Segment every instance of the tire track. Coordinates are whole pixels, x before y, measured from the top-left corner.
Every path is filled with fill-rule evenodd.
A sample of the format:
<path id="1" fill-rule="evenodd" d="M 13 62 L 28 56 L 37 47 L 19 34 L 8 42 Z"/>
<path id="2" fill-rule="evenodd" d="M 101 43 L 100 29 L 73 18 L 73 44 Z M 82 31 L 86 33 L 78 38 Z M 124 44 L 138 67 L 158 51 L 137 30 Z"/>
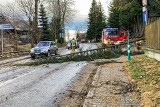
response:
<path id="1" fill-rule="evenodd" d="M 55 67 L 54 69 L 54 67 L 50 70 L 46 71 L 44 74 L 45 68 L 44 66 L 44 68 L 40 68 L 41 70 L 41 72 L 36 71 L 38 70 L 36 69 L 33 70 L 27 74 L 22 76 L 11 80 L 11 81 L 6 82 L 6 84 L 2 85 L 5 87 L 3 87 L 4 89 L 2 89 L 1 87 L 0 92 L 2 92 L 0 95 L 0 105 L 8 100 L 13 98 L 14 97 L 18 94 L 23 92 L 27 89 L 30 88 L 36 84 L 47 78 L 49 76 L 55 72 L 59 70 L 64 69 L 64 67 L 65 67 L 70 63 L 66 63 L 62 64 L 57 66 L 59 67 Z M 28 75 L 29 78 L 31 74 L 34 78 L 32 81 L 28 82 L 27 81 L 27 75 Z M 37 72 L 38 73 L 42 73 L 40 72 L 44 73 L 43 75 L 41 75 L 38 77 L 36 77 Z M 5 88 L 9 89 L 8 90 L 8 91 L 7 95 L 6 93 L 3 93 L 3 92 Z M 22 86 L 17 86 L 17 84 L 22 84 Z M 13 83 L 12 86 L 10 86 L 11 82 Z M 35 73 L 35 77 L 34 74 L 32 72 L 34 72 Z M 22 79 L 22 81 L 20 81 L 18 80 Z M 18 82 L 16 83 L 15 81 L 17 80 Z M 6 85 L 9 84 L 9 86 Z M 47 65 L 46 67 L 48 67 Z M 24 80 L 26 81 L 23 81 Z"/>
<path id="2" fill-rule="evenodd" d="M 28 67 L 24 68 L 17 68 L 12 70 L 12 69 L 2 73 L 0 73 L 0 87 L 1 85 L 2 84 L 7 81 L 17 78 L 23 75 L 27 75 L 25 74 L 30 73 L 34 70 L 31 70 L 34 68 Z M 40 68 L 36 70 L 42 69 Z"/>
<path id="3" fill-rule="evenodd" d="M 25 57 L 21 58 L 17 58 L 11 59 L 1 60 L 0 63 L 0 67 L 9 66 L 11 65 L 15 62 L 25 60 L 31 58 L 29 57 Z"/>

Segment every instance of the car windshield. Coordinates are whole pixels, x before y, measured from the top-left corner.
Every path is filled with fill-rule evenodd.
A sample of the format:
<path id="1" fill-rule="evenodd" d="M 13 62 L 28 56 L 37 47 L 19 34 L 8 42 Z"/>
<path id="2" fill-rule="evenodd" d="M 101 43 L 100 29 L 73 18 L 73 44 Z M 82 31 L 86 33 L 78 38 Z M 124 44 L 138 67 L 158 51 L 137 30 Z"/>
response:
<path id="1" fill-rule="evenodd" d="M 50 46 L 50 42 L 39 42 L 37 45 L 38 47 L 49 46 Z"/>
<path id="2" fill-rule="evenodd" d="M 110 31 L 106 31 L 106 35 L 109 36 L 114 36 L 118 34 L 118 31 L 114 30 Z"/>

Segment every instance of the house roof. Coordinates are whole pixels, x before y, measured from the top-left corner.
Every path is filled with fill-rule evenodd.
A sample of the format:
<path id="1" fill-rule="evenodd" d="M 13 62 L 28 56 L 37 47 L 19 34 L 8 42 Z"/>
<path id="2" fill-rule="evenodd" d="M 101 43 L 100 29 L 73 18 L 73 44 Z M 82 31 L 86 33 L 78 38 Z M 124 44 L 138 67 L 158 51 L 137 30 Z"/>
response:
<path id="1" fill-rule="evenodd" d="M 25 30 L 29 30 L 29 27 L 27 22 L 26 21 L 18 20 L 10 20 L 10 23 L 13 27 L 14 28 L 17 30 L 24 31 Z"/>
<path id="2" fill-rule="evenodd" d="M 3 29 L 16 29 L 16 30 L 20 30 L 20 31 L 29 30 L 28 22 L 22 20 L 16 20 L 16 19 L 14 20 L 14 19 L 11 19 L 7 17 L 0 13 L 0 15 L 2 17 L 1 23 L 3 23 L 4 28 Z M 1 24 L 2 25 L 2 24 Z M 1 28 L 0 29 L 1 29 Z"/>

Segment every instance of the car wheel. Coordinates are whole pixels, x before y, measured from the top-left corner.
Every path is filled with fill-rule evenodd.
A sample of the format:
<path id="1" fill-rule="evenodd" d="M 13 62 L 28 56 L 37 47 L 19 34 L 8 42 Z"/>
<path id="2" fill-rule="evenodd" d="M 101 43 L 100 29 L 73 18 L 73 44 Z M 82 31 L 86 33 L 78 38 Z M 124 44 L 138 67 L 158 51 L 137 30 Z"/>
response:
<path id="1" fill-rule="evenodd" d="M 31 58 L 34 59 L 35 59 L 36 56 L 31 55 Z"/>
<path id="2" fill-rule="evenodd" d="M 55 55 L 57 55 L 58 50 L 55 50 Z"/>
<path id="3" fill-rule="evenodd" d="M 47 56 L 50 57 L 51 56 L 51 52 L 49 51 L 48 50 Z"/>

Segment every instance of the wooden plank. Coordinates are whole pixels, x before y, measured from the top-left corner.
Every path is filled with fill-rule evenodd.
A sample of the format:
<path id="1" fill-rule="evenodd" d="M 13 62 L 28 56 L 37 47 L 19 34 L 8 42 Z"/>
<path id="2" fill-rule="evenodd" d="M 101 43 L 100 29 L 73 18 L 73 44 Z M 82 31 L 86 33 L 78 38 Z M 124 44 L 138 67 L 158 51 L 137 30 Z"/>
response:
<path id="1" fill-rule="evenodd" d="M 158 20 L 150 24 L 145 27 L 146 42 L 146 47 L 149 48 L 156 49 L 160 49 L 160 20 Z"/>
<path id="2" fill-rule="evenodd" d="M 160 19 L 158 22 L 158 40 L 157 38 L 158 42 L 157 40 L 158 44 L 158 48 L 160 51 Z"/>

